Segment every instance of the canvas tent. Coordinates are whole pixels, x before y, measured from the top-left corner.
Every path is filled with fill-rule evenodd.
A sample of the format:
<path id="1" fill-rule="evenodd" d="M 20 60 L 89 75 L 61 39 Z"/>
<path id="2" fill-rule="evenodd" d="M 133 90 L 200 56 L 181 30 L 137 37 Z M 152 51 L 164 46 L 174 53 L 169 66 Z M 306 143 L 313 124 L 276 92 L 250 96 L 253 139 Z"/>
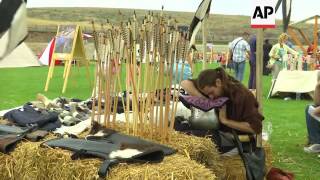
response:
<path id="1" fill-rule="evenodd" d="M 40 64 L 48 66 L 50 64 L 52 56 L 54 49 L 55 41 L 55 37 L 53 37 L 48 44 L 41 55 L 39 59 Z M 90 46 L 85 48 L 87 56 L 89 54 L 93 54 L 92 51 L 93 48 Z M 86 43 L 86 40 L 92 38 L 93 36 L 89 34 L 85 34 L 84 32 L 83 37 Z M 61 62 L 56 60 L 56 65 L 61 64 L 59 63 Z M 86 57 L 89 59 L 94 55 Z"/>
<path id="2" fill-rule="evenodd" d="M 25 43 L 21 43 L 19 46 L 6 57 L 4 59 L 0 60 L 0 68 L 21 67 L 40 66 L 40 65 L 37 59 L 37 58 L 32 51 Z M 0 51 L 4 49 L 4 47 L 3 49 L 4 44 L 0 44 Z"/>
<path id="3" fill-rule="evenodd" d="M 295 71 L 281 70 L 279 74 L 275 83 L 273 89 L 271 89 L 271 96 L 275 95 L 275 94 L 283 92 L 300 93 L 308 93 L 311 95 L 314 90 L 320 76 L 320 71 L 314 70 L 316 71 Z"/>
<path id="4" fill-rule="evenodd" d="M 39 59 L 39 61 L 42 65 L 46 65 L 48 66 L 50 64 L 54 48 L 55 40 L 55 38 L 52 38 L 52 39 L 47 46 L 43 52 Z"/>

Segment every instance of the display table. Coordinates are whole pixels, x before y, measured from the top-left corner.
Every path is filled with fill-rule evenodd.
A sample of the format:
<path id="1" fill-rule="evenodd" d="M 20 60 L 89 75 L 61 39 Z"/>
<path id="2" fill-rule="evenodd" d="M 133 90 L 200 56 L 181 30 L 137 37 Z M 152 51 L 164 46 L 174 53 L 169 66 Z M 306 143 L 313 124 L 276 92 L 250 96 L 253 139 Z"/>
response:
<path id="1" fill-rule="evenodd" d="M 297 71 L 282 70 L 279 74 L 273 88 L 271 95 L 274 95 L 279 92 L 284 92 L 305 93 L 309 93 L 313 91 L 314 91 L 316 84 L 317 84 L 320 71 L 316 70 L 317 71 Z"/>

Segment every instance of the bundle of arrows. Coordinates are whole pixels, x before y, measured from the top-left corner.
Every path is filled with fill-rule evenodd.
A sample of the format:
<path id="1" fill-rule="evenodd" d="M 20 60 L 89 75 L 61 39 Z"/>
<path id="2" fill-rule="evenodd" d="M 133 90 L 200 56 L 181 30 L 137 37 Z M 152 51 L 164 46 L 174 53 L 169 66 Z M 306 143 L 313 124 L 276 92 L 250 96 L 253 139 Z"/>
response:
<path id="1" fill-rule="evenodd" d="M 117 107 L 121 106 L 124 111 L 125 117 L 124 125 L 126 129 L 127 133 L 135 135 L 154 136 L 160 137 L 164 141 L 170 140 L 169 132 L 173 130 L 179 92 L 170 90 L 180 89 L 180 84 L 175 82 L 181 82 L 184 66 L 189 53 L 187 34 L 177 30 L 177 26 L 174 20 L 170 18 L 165 18 L 163 14 L 155 15 L 148 13 L 140 23 L 135 15 L 127 22 L 122 22 L 118 25 L 113 25 L 109 22 L 101 26 L 98 33 L 94 22 L 92 22 L 94 33 L 95 48 L 97 53 L 97 58 L 95 78 L 95 84 L 93 94 L 92 120 L 104 125 L 109 128 L 114 128 L 117 124 Z M 179 71 L 180 75 L 178 73 L 178 64 L 182 62 L 182 67 Z"/>

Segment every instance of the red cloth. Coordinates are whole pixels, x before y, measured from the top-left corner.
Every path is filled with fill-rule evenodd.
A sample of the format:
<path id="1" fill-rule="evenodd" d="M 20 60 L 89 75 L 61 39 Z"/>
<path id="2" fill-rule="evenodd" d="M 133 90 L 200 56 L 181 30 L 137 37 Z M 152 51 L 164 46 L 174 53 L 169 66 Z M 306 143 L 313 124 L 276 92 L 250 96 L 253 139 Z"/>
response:
<path id="1" fill-rule="evenodd" d="M 272 167 L 268 173 L 266 177 L 267 180 L 294 180 L 295 178 L 294 179 L 294 175 L 293 173 L 281 170 L 282 169 Z"/>
<path id="2" fill-rule="evenodd" d="M 307 52 L 308 54 L 312 54 L 314 49 L 314 46 L 312 45 L 308 47 Z"/>

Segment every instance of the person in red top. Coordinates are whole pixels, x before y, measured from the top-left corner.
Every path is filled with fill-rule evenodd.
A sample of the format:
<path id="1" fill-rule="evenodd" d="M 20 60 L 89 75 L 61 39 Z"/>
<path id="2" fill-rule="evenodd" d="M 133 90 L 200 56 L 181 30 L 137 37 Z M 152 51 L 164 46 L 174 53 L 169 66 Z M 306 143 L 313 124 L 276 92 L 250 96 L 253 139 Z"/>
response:
<path id="1" fill-rule="evenodd" d="M 312 44 L 310 44 L 307 49 L 307 53 L 308 55 L 312 55 L 314 50 L 314 45 Z"/>

